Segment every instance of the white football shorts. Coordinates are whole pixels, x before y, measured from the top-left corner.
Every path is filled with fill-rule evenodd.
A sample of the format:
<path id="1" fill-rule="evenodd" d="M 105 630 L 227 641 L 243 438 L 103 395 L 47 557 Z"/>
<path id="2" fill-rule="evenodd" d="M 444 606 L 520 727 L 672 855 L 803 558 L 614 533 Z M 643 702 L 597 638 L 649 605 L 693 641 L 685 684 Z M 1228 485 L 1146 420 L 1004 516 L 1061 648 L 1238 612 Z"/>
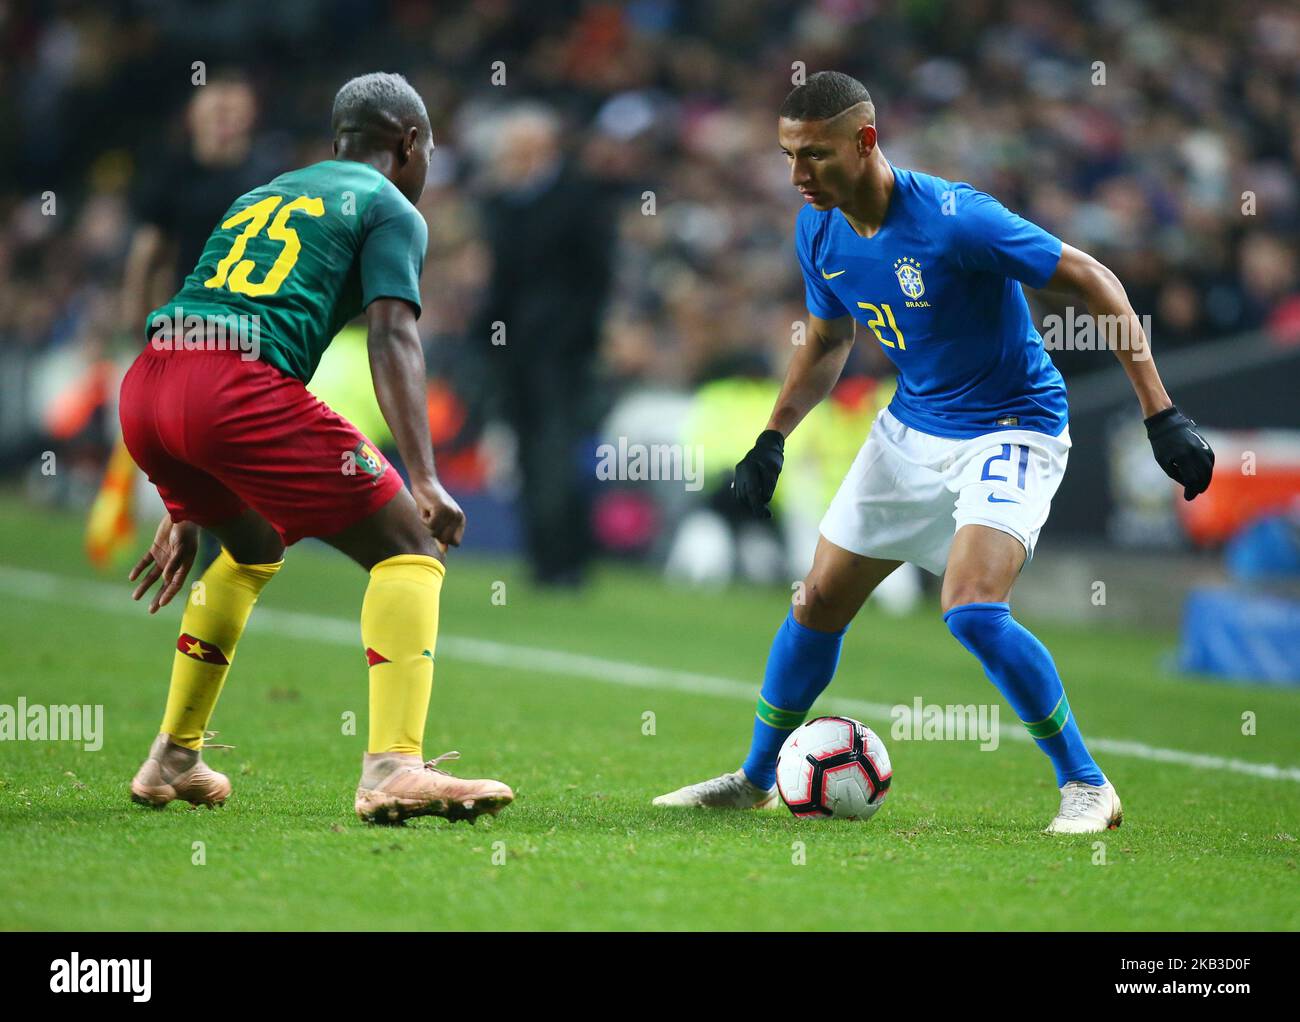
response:
<path id="1" fill-rule="evenodd" d="M 956 530 L 966 524 L 983 525 L 1007 533 L 1022 542 L 1029 560 L 1065 470 L 1070 443 L 1068 427 L 1055 437 L 1037 431 L 1008 429 L 966 439 L 937 437 L 906 426 L 886 408 L 878 414 L 867 437 L 821 522 L 820 533 L 833 544 L 864 556 L 908 562 L 936 575 L 943 575 Z"/>

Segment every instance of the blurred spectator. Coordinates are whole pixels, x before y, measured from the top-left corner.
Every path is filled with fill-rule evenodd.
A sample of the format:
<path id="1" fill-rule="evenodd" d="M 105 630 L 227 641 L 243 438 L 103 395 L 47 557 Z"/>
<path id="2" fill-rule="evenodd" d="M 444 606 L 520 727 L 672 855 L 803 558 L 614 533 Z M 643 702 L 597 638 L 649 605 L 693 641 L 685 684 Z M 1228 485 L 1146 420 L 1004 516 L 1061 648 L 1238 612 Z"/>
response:
<path id="1" fill-rule="evenodd" d="M 251 84 L 242 76 L 226 73 L 196 87 L 184 113 L 189 142 L 185 150 L 145 167 L 135 207 L 136 225 L 128 251 L 123 281 L 122 330 L 132 337 L 141 337 L 147 313 L 170 298 L 196 265 L 209 235 L 238 196 L 262 184 L 288 168 L 280 166 L 274 154 L 253 144 L 257 104 Z"/>
<path id="2" fill-rule="evenodd" d="M 744 2 L 452 0 L 432 6 L 395 0 L 305 0 L 284 4 L 64 0 L 6 8 L 0 63 L 0 458 L 26 416 L 15 402 L 33 391 L 22 368 L 58 348 L 84 347 L 87 361 L 117 320 L 118 283 L 127 262 L 134 332 L 157 294 L 143 296 L 150 265 L 174 279 L 191 269 L 181 236 L 202 238 L 242 189 L 241 162 L 273 154 L 251 183 L 330 154 L 325 139 L 332 93 L 349 75 L 378 68 L 406 72 L 429 103 L 438 148 L 422 208 L 431 225 L 421 329 L 438 372 L 478 351 L 502 381 L 523 387 L 543 343 L 567 350 L 587 369 L 595 340 L 588 311 L 570 323 L 503 291 L 505 280 L 523 281 L 540 303 L 550 274 L 562 275 L 554 301 L 598 306 L 604 283 L 577 270 L 606 243 L 589 229 L 598 196 L 616 197 L 609 291 L 597 348 L 613 385 L 692 387 L 737 363 L 779 373 L 803 299 L 790 241 L 799 204 L 775 144 L 775 113 L 796 69 L 836 68 L 862 78 L 878 102 L 882 149 L 898 164 L 973 183 L 1116 269 L 1161 351 L 1257 328 L 1284 342 L 1300 343 L 1300 7 L 1292 0 L 1246 0 L 1220 5 L 1159 0 L 1062 4 L 1057 0 Z M 561 118 L 561 173 L 545 191 L 550 157 L 508 149 L 480 164 L 473 158 L 497 128 L 493 112 L 526 101 L 544 102 Z M 164 158 L 176 114 L 193 100 L 223 96 L 215 76 L 196 96 L 191 64 L 241 65 L 266 102 L 251 140 L 253 105 L 236 86 L 206 113 L 190 112 L 188 151 L 177 161 Z M 517 198 L 519 220 L 542 216 L 575 246 L 525 250 L 509 232 L 510 190 L 531 175 L 542 199 Z M 1067 377 L 1114 367 L 1107 354 L 1063 350 L 1053 355 Z M 493 309 L 509 329 L 506 349 L 492 349 L 473 311 Z M 575 415 L 586 385 L 567 381 L 547 398 Z M 871 371 L 880 354 L 859 344 L 849 372 Z M 173 262 L 149 243 L 151 233 L 181 240 Z M 524 402 L 513 402 L 516 426 L 537 421 Z M 484 250 L 490 236 L 502 269 L 494 272 Z M 161 192 L 151 183 L 158 174 L 181 185 Z M 43 208 L 47 191 L 57 197 L 57 216 Z M 561 299 L 579 278 L 591 286 Z M 1032 295 L 1041 313 L 1055 300 Z M 576 213 L 556 216 L 562 197 Z"/>
<path id="3" fill-rule="evenodd" d="M 1220 6 L 1153 0 L 1068 6 L 1046 0 L 982 0 L 978 4 L 832 0 L 790 5 L 771 0 L 708 4 L 657 0 L 615 5 L 578 0 L 360 4 L 305 0 L 285 8 L 224 2 L 101 5 L 69 0 L 56 5 L 20 5 L 8 13 L 0 69 L 0 143 L 5 152 L 0 202 L 0 344 L 47 344 L 85 327 L 93 309 L 70 299 L 107 258 L 129 254 L 130 320 L 154 299 L 141 297 L 145 269 L 163 265 L 156 232 L 177 237 L 172 277 L 187 272 L 215 214 L 244 187 L 244 161 L 296 151 L 252 178 L 327 155 L 318 144 L 334 88 L 351 73 L 380 67 L 404 70 L 417 82 L 433 112 L 440 153 L 427 214 L 457 216 L 479 182 L 468 158 L 483 108 L 543 99 L 565 119 L 564 158 L 625 193 L 604 342 L 623 381 L 689 384 L 709 364 L 740 348 L 766 357 L 801 295 L 788 248 L 798 203 L 773 144 L 775 113 L 797 59 L 810 71 L 833 66 L 861 77 L 877 98 L 883 148 L 897 163 L 969 181 L 1116 267 L 1161 345 L 1188 344 L 1227 332 L 1278 323 L 1275 310 L 1295 308 L 1296 276 L 1246 268 L 1253 237 L 1266 234 L 1282 265 L 1294 266 L 1300 214 L 1300 106 L 1288 99 L 1300 93 L 1300 8 L 1286 0 L 1251 0 Z M 246 87 L 214 80 L 195 94 L 190 68 L 194 58 L 237 59 L 267 98 L 264 130 L 249 148 L 253 103 Z M 429 285 L 454 277 L 457 302 L 488 283 L 471 248 L 433 243 Z M 134 219 L 97 234 L 76 228 L 81 210 L 117 199 L 125 183 L 140 199 Z M 194 97 L 187 154 L 158 163 L 170 111 Z M 699 296 L 725 302 L 729 315 L 703 338 L 693 320 Z M 1066 376 L 1109 364 L 1087 352 L 1059 352 Z M 32 207 L 47 186 L 61 197 L 60 215 L 42 222 Z M 455 313 L 424 317 L 426 336 L 443 336 Z M 656 216 L 636 211 L 645 188 L 657 195 Z M 171 192 L 154 181 L 191 181 Z"/>
<path id="4" fill-rule="evenodd" d="M 517 435 L 525 546 L 538 583 L 573 586 L 582 582 L 591 551 L 589 492 L 580 445 L 595 427 L 593 366 L 609 281 L 612 223 L 598 186 L 564 161 L 561 148 L 564 141 L 557 117 L 543 106 L 512 109 L 497 123 L 490 166 L 491 190 L 483 205 L 483 234 L 492 255 L 487 291 L 476 335 L 501 399 L 499 411 Z"/>

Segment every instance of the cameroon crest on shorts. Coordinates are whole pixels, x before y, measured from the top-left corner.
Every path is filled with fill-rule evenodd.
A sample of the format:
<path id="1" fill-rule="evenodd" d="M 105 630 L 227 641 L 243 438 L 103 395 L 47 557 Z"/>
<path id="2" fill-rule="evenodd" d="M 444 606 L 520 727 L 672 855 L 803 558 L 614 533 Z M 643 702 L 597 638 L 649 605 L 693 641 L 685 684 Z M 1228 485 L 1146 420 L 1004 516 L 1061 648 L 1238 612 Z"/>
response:
<path id="1" fill-rule="evenodd" d="M 377 451 L 366 442 L 362 440 L 353 451 L 357 467 L 375 477 L 379 477 L 384 472 L 386 465 Z"/>
<path id="2" fill-rule="evenodd" d="M 914 301 L 919 299 L 925 294 L 925 288 L 919 264 L 916 260 L 909 257 L 902 257 L 894 262 L 895 272 L 902 292 L 906 298 Z"/>

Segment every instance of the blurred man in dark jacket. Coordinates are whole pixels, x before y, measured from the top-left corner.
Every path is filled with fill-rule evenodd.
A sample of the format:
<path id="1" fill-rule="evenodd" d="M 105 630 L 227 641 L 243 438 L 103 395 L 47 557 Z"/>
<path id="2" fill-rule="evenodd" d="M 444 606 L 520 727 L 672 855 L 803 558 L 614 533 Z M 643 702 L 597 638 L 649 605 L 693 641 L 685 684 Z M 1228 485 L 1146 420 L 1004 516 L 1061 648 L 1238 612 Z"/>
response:
<path id="1" fill-rule="evenodd" d="M 184 111 L 189 147 L 145 164 L 133 205 L 138 225 L 132 236 L 123 281 L 121 327 L 138 345 L 144 342 L 146 315 L 173 294 L 197 262 L 206 241 L 233 199 L 283 171 L 278 154 L 264 146 L 253 145 L 258 103 L 251 83 L 237 72 L 224 72 L 197 88 Z"/>
<path id="2" fill-rule="evenodd" d="M 157 156 L 152 152 L 142 167 L 132 206 L 137 223 L 131 238 L 123 276 L 119 324 L 124 346 L 134 352 L 144 345 L 147 315 L 171 296 L 198 261 L 206 240 L 234 199 L 286 169 L 274 148 L 254 144 L 259 104 L 251 82 L 238 71 L 222 71 L 197 87 L 185 108 L 186 148 Z M 111 462 L 88 528 L 87 543 L 93 560 L 108 561 L 119 544 L 129 540 L 132 484 L 135 470 L 131 460 L 120 452 Z M 221 547 L 213 535 L 203 530 L 198 561 L 200 572 L 215 559 Z M 119 436 L 116 449 L 125 452 Z"/>
<path id="3" fill-rule="evenodd" d="M 545 108 L 529 106 L 506 116 L 498 134 L 491 171 L 497 187 L 484 204 L 485 236 L 494 260 L 486 300 L 475 336 L 482 342 L 488 371 L 495 380 L 502 413 L 518 437 L 526 548 L 539 584 L 580 585 L 593 547 L 590 532 L 590 472 L 584 472 L 581 444 L 594 425 L 592 370 L 599 338 L 600 318 L 609 287 L 614 224 L 598 185 L 569 168 L 562 157 L 559 121 Z"/>

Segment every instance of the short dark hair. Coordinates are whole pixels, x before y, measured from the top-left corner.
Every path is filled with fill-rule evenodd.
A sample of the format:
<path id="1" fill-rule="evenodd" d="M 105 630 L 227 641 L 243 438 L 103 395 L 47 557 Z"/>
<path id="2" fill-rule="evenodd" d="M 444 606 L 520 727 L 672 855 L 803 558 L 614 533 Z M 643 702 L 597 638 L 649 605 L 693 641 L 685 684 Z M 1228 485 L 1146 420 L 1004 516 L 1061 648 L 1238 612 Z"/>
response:
<path id="1" fill-rule="evenodd" d="M 348 134 L 357 135 L 363 144 L 383 143 L 414 124 L 426 137 L 431 129 L 423 99 L 401 74 L 376 72 L 354 77 L 341 87 L 335 97 L 332 115 L 332 128 L 336 139 Z"/>
<path id="2" fill-rule="evenodd" d="M 810 76 L 804 84 L 798 86 L 789 93 L 779 111 L 779 117 L 801 121 L 825 120 L 836 116 L 846 110 L 863 102 L 871 103 L 870 93 L 862 83 L 849 75 L 834 71 L 821 71 Z"/>

